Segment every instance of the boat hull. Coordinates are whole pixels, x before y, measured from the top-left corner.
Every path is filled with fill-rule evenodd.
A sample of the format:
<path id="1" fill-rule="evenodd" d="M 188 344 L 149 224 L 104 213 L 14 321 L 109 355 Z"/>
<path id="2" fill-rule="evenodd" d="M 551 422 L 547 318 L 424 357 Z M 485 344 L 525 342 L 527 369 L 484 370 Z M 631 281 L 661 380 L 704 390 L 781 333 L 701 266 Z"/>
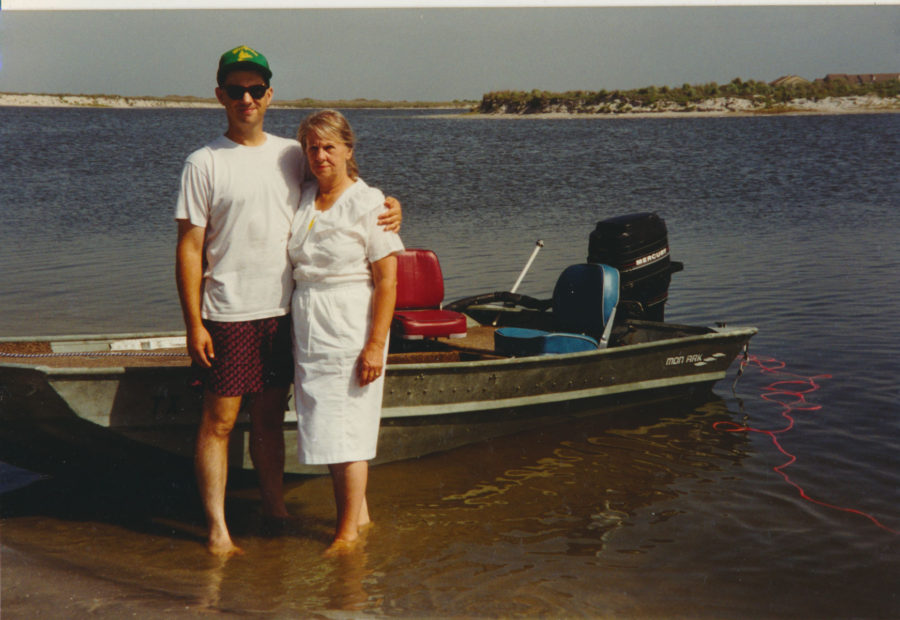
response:
<path id="1" fill-rule="evenodd" d="M 724 378 L 733 360 L 756 332 L 754 328 L 707 329 L 657 324 L 655 336 L 603 350 L 559 355 L 453 361 L 434 363 L 388 363 L 377 463 L 413 458 L 490 438 L 564 422 L 573 416 L 596 415 L 630 406 L 707 394 L 714 383 Z M 130 471 L 139 466 L 156 473 L 168 468 L 183 471 L 190 466 L 202 395 L 191 383 L 191 371 L 187 366 L 52 367 L 37 364 L 0 363 L 0 460 L 38 471 L 57 473 L 77 467 Z M 249 469 L 249 419 L 242 413 L 231 441 L 229 460 L 233 467 Z M 296 415 L 290 407 L 285 416 L 286 471 L 293 473 L 322 473 L 325 468 L 300 466 L 296 459 Z"/>

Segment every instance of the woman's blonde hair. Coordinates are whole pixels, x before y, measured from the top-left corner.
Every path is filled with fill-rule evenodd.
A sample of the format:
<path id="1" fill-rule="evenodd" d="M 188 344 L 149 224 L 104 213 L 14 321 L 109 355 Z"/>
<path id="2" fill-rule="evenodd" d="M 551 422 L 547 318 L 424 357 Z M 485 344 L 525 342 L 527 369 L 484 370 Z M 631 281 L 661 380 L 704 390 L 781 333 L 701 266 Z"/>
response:
<path id="1" fill-rule="evenodd" d="M 350 149 L 354 149 L 355 143 L 355 135 L 347 119 L 337 110 L 327 109 L 312 113 L 303 120 L 298 130 L 297 138 L 300 142 L 305 154 L 307 146 L 307 137 L 312 134 L 321 139 L 330 138 L 343 143 Z M 347 162 L 348 174 L 355 181 L 359 177 L 358 165 L 355 159 L 355 152 Z"/>

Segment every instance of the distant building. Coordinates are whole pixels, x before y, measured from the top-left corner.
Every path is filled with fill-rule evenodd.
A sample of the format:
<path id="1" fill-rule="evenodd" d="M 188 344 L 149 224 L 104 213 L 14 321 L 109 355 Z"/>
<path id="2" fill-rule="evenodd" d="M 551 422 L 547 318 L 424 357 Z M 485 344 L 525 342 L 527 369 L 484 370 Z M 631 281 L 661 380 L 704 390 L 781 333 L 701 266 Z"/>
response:
<path id="1" fill-rule="evenodd" d="M 828 74 L 823 78 L 816 79 L 816 82 L 836 82 L 840 81 L 848 83 L 852 85 L 860 85 L 884 82 L 900 79 L 900 73 L 880 73 L 878 74 Z"/>

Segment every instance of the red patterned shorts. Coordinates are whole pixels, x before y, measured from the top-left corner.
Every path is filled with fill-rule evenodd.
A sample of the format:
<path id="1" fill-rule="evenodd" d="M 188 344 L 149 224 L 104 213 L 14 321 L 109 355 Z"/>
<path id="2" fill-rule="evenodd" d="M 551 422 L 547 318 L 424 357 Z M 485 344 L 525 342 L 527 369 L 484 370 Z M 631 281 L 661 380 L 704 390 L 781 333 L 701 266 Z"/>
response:
<path id="1" fill-rule="evenodd" d="M 290 315 L 243 322 L 231 322 L 203 321 L 212 338 L 215 356 L 212 367 L 205 370 L 203 380 L 204 388 L 220 396 L 237 396 L 261 392 L 268 387 L 281 387 L 289 385 L 293 379 L 293 364 Z"/>

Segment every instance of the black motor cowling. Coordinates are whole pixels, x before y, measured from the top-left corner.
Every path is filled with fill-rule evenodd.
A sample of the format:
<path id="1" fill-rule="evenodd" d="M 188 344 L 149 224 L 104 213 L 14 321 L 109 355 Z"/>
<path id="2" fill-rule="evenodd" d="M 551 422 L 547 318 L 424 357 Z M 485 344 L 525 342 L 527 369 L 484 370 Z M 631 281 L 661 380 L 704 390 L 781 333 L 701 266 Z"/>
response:
<path id="1" fill-rule="evenodd" d="M 620 300 L 616 318 L 631 318 L 645 320 L 664 321 L 664 305 L 667 300 L 671 274 L 682 270 L 684 264 L 670 260 L 666 224 L 656 213 L 637 213 L 606 219 L 598 222 L 594 231 L 590 233 L 588 262 L 606 264 L 620 270 Z"/>

